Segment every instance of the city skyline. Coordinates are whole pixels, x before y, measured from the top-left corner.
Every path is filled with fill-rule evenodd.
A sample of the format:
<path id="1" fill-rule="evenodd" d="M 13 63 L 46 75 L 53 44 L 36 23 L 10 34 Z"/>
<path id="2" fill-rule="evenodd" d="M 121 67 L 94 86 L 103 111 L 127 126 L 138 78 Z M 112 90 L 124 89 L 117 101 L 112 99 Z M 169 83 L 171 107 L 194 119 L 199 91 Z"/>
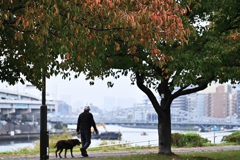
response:
<path id="1" fill-rule="evenodd" d="M 229 119 L 239 118 L 240 114 L 239 110 L 240 92 L 240 88 L 233 90 L 229 83 L 224 85 L 212 85 L 212 88 L 208 88 L 208 93 L 199 92 L 191 94 L 181 96 L 175 99 L 174 100 L 171 105 L 171 110 L 174 115 L 172 115 L 172 118 L 179 122 L 181 118 L 184 122 L 188 117 L 190 120 L 197 119 L 201 119 L 204 117 L 210 117 L 207 119 L 211 120 L 211 118 L 225 118 Z M 129 104 L 126 100 L 127 107 L 123 110 L 123 106 L 111 107 L 109 109 L 103 108 L 96 104 L 91 103 L 89 104 L 92 109 L 93 114 L 98 115 L 103 118 L 107 118 L 101 113 L 112 113 L 110 114 L 106 114 L 117 119 L 117 117 L 121 119 L 128 117 L 129 121 L 132 117 L 133 118 L 138 121 L 145 122 L 148 116 L 149 119 L 150 114 L 156 117 L 157 115 L 149 99 L 145 98 L 146 99 L 141 99 L 141 102 L 134 103 L 133 105 Z M 27 106 L 29 106 L 31 110 L 25 110 L 26 113 L 38 109 L 41 104 L 41 97 L 37 97 L 33 95 L 28 94 L 25 92 L 5 90 L 3 86 L 1 89 L 2 96 L 1 97 L 3 104 L 8 101 L 8 108 L 2 113 L 18 113 L 14 110 L 11 110 L 11 106 L 16 103 L 17 103 L 16 107 L 17 109 L 21 108 L 26 109 Z M 69 115 L 76 115 L 83 111 L 83 106 L 79 106 L 74 112 L 72 109 L 73 107 L 67 101 L 63 101 L 59 100 L 61 101 L 56 102 L 56 109 L 54 114 L 59 115 L 65 115 L 66 113 Z M 109 105 L 115 103 L 115 99 L 110 98 Z M 24 91 L 28 91 L 35 88 L 28 86 Z M 26 103 L 21 103 L 13 100 L 18 100 L 21 99 Z M 38 102 L 37 107 L 35 102 L 31 102 L 36 99 Z M 27 97 L 31 97 L 30 102 L 26 100 Z M 113 116 L 114 112 L 118 113 Z M 72 98 L 70 96 L 64 98 Z M 53 103 L 55 101 L 47 101 Z M 29 119 L 32 119 L 31 115 Z M 108 110 L 109 112 L 104 112 Z M 32 105 L 35 104 L 35 106 Z"/>
<path id="2" fill-rule="evenodd" d="M 118 79 L 110 78 L 103 80 L 98 79 L 94 81 L 96 83 L 90 87 L 89 81 L 86 81 L 84 76 L 80 76 L 79 78 L 75 79 L 73 78 L 69 81 L 68 79 L 64 80 L 59 76 L 55 77 L 50 78 L 52 79 L 47 79 L 46 88 L 47 95 L 51 95 L 47 97 L 54 100 L 59 100 L 64 101 L 74 107 L 72 108 L 77 108 L 81 107 L 85 105 L 89 105 L 91 104 L 99 106 L 102 110 L 105 105 L 107 110 L 111 107 L 120 107 L 118 106 L 124 107 L 133 106 L 134 103 L 140 102 L 144 99 L 145 95 L 140 89 L 138 89 L 136 85 L 131 85 L 131 81 L 130 81 L 129 77 L 122 77 Z M 10 86 L 5 82 L 1 84 L 1 88 L 6 89 L 13 90 L 17 92 L 24 92 L 29 94 L 33 94 L 37 96 L 41 96 L 41 92 L 34 87 L 30 86 L 26 87 L 26 86 L 19 83 L 13 86 Z M 114 85 L 112 88 L 108 88 L 107 84 L 108 80 L 114 83 Z"/>
<path id="3" fill-rule="evenodd" d="M 82 75 L 80 78 L 71 80 L 72 81 L 64 80 L 60 79 L 59 77 L 55 77 L 50 80 L 50 83 L 57 83 L 59 91 L 66 91 L 65 86 L 59 84 L 69 84 L 69 90 L 74 89 L 76 93 L 79 93 L 79 95 L 73 94 L 65 94 L 59 95 L 60 99 L 65 100 L 73 106 L 73 110 L 75 110 L 80 107 L 80 108 L 85 105 L 89 105 L 91 104 L 97 106 L 102 109 L 110 110 L 114 109 L 118 107 L 122 108 L 133 107 L 135 103 L 140 103 L 149 98 L 135 85 L 131 85 L 130 78 L 128 77 L 122 77 L 118 79 L 110 78 L 103 80 L 94 80 L 95 84 L 91 87 L 88 80 L 87 82 Z M 197 92 L 200 93 L 212 93 L 216 91 L 217 86 L 222 85 L 217 83 L 213 83 L 208 87 L 204 90 Z M 111 88 L 107 87 L 107 81 L 112 81 L 115 85 Z M 152 91 L 157 96 L 155 97 L 159 97 L 158 92 Z M 82 92 L 81 90 L 77 91 L 77 89 L 81 89 L 87 92 Z M 83 83 L 78 86 L 78 85 L 79 82 Z M 92 93 L 95 96 L 91 96 Z M 68 93 L 70 92 L 65 92 Z M 79 98 L 82 97 L 84 98 Z"/>
<path id="4" fill-rule="evenodd" d="M 130 77 L 122 77 L 118 79 L 110 78 L 103 80 L 98 79 L 94 81 L 96 83 L 91 87 L 88 80 L 87 82 L 83 76 L 76 79 L 68 80 L 64 80 L 59 77 L 52 77 L 51 79 L 47 79 L 47 93 L 51 95 L 54 100 L 59 100 L 67 102 L 68 104 L 72 106 L 73 110 L 77 110 L 79 107 L 83 107 L 84 105 L 88 105 L 92 104 L 98 106 L 102 109 L 110 110 L 118 107 L 124 108 L 133 106 L 136 103 L 141 103 L 148 97 L 135 85 L 131 85 Z M 13 86 L 8 86 L 7 88 L 7 83 L 2 83 L 2 88 L 6 87 L 6 89 L 20 90 L 34 94 L 37 92 L 30 88 L 26 89 L 27 88 L 20 84 Z M 214 92 L 216 87 L 219 84 L 213 84 L 204 90 L 198 93 L 207 93 Z M 115 85 L 111 88 L 107 87 L 107 81 L 112 81 Z M 154 92 L 157 97 L 159 95 L 155 92 Z"/>
<path id="5" fill-rule="evenodd" d="M 72 105 L 74 110 L 76 108 L 92 104 L 98 106 L 102 109 L 108 109 L 113 106 L 114 108 L 119 106 L 124 107 L 133 106 L 133 104 L 140 101 L 144 98 L 145 94 L 139 89 L 138 89 L 136 85 L 131 85 L 130 79 L 127 77 L 122 77 L 118 79 L 110 78 L 103 80 L 98 79 L 94 81 L 94 85 L 90 86 L 89 81 L 85 80 L 84 76 L 80 76 L 80 77 L 76 79 L 72 79 L 71 81 L 63 80 L 59 77 L 54 77 L 47 81 L 49 87 L 54 87 L 55 89 L 53 93 L 56 97 L 58 99 L 66 101 Z M 107 83 L 109 81 L 111 81 L 115 84 L 112 88 L 108 88 Z"/>

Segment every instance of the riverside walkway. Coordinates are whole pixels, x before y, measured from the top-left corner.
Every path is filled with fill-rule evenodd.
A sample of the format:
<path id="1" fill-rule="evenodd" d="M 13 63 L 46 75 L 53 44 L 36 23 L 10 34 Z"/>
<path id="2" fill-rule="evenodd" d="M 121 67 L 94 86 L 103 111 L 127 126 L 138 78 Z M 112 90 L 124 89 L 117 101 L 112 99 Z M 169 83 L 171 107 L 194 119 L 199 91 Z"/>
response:
<path id="1" fill-rule="evenodd" d="M 158 150 L 156 149 L 139 149 L 141 150 L 121 151 L 112 151 L 106 152 L 108 151 L 100 152 L 88 152 L 90 156 L 85 158 L 80 155 L 80 151 L 79 153 L 74 152 L 73 155 L 76 157 L 72 158 L 71 158 L 70 151 L 68 151 L 67 155 L 67 159 L 88 159 L 88 158 L 93 159 L 108 157 L 115 157 L 131 155 L 144 154 L 153 153 L 157 154 Z M 183 148 L 172 148 L 172 151 L 177 154 L 178 153 L 202 152 L 211 151 L 209 152 L 218 151 L 238 150 L 240 151 L 240 145 L 235 145 L 233 146 L 217 146 L 203 147 Z M 21 155 L 22 156 L 15 155 L 11 155 L 13 156 L 6 156 L 0 157 L 0 160 L 39 160 L 39 155 L 25 155 L 27 156 Z M 56 158 L 54 153 L 51 153 L 49 157 L 50 160 L 56 160 L 61 158 Z M 64 154 L 64 152 L 62 152 L 62 157 Z"/>

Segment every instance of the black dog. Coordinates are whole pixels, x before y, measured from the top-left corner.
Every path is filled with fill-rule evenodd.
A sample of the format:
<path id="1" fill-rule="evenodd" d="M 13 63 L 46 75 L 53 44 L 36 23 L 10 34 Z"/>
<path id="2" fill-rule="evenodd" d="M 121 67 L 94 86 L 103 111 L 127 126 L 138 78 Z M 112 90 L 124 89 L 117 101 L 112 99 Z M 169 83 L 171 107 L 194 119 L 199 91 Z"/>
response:
<path id="1" fill-rule="evenodd" d="M 72 150 L 74 146 L 79 145 L 82 143 L 77 139 L 69 139 L 67 140 L 59 140 L 56 144 L 54 148 L 58 147 L 57 148 L 57 150 L 55 152 L 57 158 L 57 153 L 60 149 L 59 156 L 61 158 L 62 158 L 61 156 L 61 152 L 62 152 L 64 148 L 65 150 L 65 157 L 66 159 L 66 154 L 68 149 L 70 149 L 71 153 L 71 156 L 74 157 L 72 153 Z"/>

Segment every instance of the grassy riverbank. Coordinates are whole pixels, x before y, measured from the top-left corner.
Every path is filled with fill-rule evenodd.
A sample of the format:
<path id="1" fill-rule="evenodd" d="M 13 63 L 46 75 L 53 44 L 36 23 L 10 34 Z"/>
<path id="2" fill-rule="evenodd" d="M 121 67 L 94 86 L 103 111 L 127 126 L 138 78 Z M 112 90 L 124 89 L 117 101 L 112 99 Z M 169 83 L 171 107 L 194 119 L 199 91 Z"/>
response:
<path id="1" fill-rule="evenodd" d="M 229 160 L 240 160 L 240 150 L 228 150 L 224 149 L 225 145 L 209 145 L 208 146 L 196 148 L 199 150 L 196 152 L 192 150 L 195 147 L 191 148 L 172 148 L 172 149 L 175 154 L 175 155 L 168 156 L 170 155 L 163 155 L 157 154 L 157 149 L 158 151 L 157 147 L 137 147 L 126 149 L 125 147 L 125 151 L 127 150 L 134 153 L 134 152 L 138 152 L 140 154 L 133 154 L 126 156 L 118 156 L 120 155 L 115 156 L 105 157 L 100 157 L 94 158 L 91 160 L 123 160 L 121 159 L 128 160 L 178 160 Z M 119 152 L 124 151 L 124 150 L 123 146 L 121 149 L 113 149 L 112 151 L 113 152 L 117 153 L 119 150 Z M 102 150 L 104 151 L 98 150 L 100 151 L 92 151 L 95 152 L 111 152 L 111 151 L 106 150 Z M 147 154 L 142 154 L 141 151 L 146 151 Z M 221 150 L 216 149 L 219 147 L 223 147 Z M 210 148 L 208 147 L 213 148 L 208 151 L 207 148 Z M 232 145 L 228 143 L 227 145 L 232 146 Z M 152 152 L 152 150 L 155 150 L 156 152 Z M 179 150 L 183 150 L 181 151 L 179 153 Z"/>
<path id="2" fill-rule="evenodd" d="M 129 147 L 109 148 L 89 148 L 89 153 L 91 160 L 123 160 L 121 159 L 128 160 L 157 160 L 155 159 L 162 160 L 227 160 L 225 159 L 234 160 L 239 160 L 240 156 L 240 147 L 234 149 L 232 145 L 228 147 L 228 150 L 225 146 L 221 146 L 216 146 L 203 147 L 191 148 L 173 148 L 173 151 L 176 155 L 169 156 L 157 154 L 157 147 L 133 147 L 127 148 Z M 22 160 L 24 156 L 27 157 L 32 157 L 32 159 L 36 159 L 39 155 L 39 150 L 27 149 L 23 149 L 13 152 L 0 152 L 0 158 L 12 159 L 11 158 L 15 159 L 18 157 Z M 79 147 L 75 147 L 73 154 L 76 158 L 74 159 L 80 159 L 86 159 L 80 156 Z M 50 149 L 50 159 L 56 160 L 60 158 L 55 158 L 54 149 Z M 68 150 L 68 158 L 70 158 L 70 154 Z"/>
<path id="3" fill-rule="evenodd" d="M 222 151 L 202 152 L 192 152 L 176 153 L 176 155 L 168 156 L 164 155 L 160 155 L 156 153 L 150 152 L 146 154 L 140 154 L 142 153 L 136 154 L 123 155 L 122 156 L 121 151 L 119 155 L 115 150 L 113 154 L 108 154 L 104 156 L 98 156 L 96 152 L 98 151 L 89 151 L 90 156 L 91 160 L 123 160 L 121 159 L 128 160 L 177 160 L 228 160 L 226 159 L 233 160 L 239 160 L 240 156 L 240 151 L 238 150 L 233 150 L 231 151 Z M 10 157 L 15 156 L 15 160 L 18 154 L 20 158 L 22 156 L 20 155 L 25 155 L 34 154 L 38 156 L 39 153 L 31 153 L 27 152 L 29 153 L 16 153 L 11 156 L 10 154 L 4 154 L 0 153 L 0 157 L 4 159 L 4 157 Z M 76 157 L 78 160 L 77 155 L 79 158 L 79 151 L 74 150 L 76 151 L 73 153 Z M 60 158 L 55 158 L 53 153 L 51 153 L 51 158 L 49 159 L 56 160 Z M 101 154 L 105 154 L 102 151 Z M 70 155 L 68 155 L 68 158 L 70 158 Z M 81 157 L 81 159 L 86 159 L 82 157 Z M 110 151 L 106 152 L 109 153 L 109 152 Z"/>
<path id="4" fill-rule="evenodd" d="M 131 147 L 128 143 L 124 144 L 118 144 L 112 143 L 110 144 L 104 141 L 98 147 L 90 148 L 88 150 L 90 156 L 91 154 L 91 160 L 96 160 L 94 159 L 103 160 L 118 160 L 122 159 L 129 160 L 156 160 L 154 159 L 163 160 L 224 160 L 228 159 L 235 160 L 240 160 L 240 148 L 239 143 L 233 142 L 225 142 L 220 144 L 202 143 L 196 146 L 187 145 L 179 147 L 173 146 L 172 149 L 176 155 L 169 156 L 157 154 L 158 148 L 151 146 L 145 146 Z M 34 148 L 24 148 L 16 151 L 6 152 L 0 152 L 0 159 L 6 157 L 11 159 L 11 157 L 20 158 L 19 160 L 26 159 L 25 157 L 29 157 L 33 159 L 30 160 L 34 160 L 39 157 L 40 146 L 38 141 Z M 50 159 L 55 159 L 55 152 L 56 148 L 54 148 L 55 144 L 58 139 L 68 139 L 65 137 L 55 137 L 50 139 L 49 151 Z M 75 146 L 73 149 L 73 155 L 82 158 L 79 150 L 80 146 Z M 196 140 L 190 140 L 187 144 L 195 144 L 189 142 L 197 142 L 196 137 L 199 136 L 188 135 Z M 68 158 L 70 158 L 70 152 L 68 149 Z M 65 154 L 62 152 L 62 156 Z"/>
<path id="5" fill-rule="evenodd" d="M 123 160 L 121 159 L 128 160 L 168 160 L 228 160 L 226 159 L 233 160 L 239 160 L 240 158 L 240 151 L 220 151 L 218 152 L 203 152 L 189 153 L 179 154 L 172 156 L 161 155 L 152 153 L 148 154 L 140 155 L 120 156 L 109 157 L 99 158 L 91 158 L 91 160 L 96 160 L 94 159 L 101 160 Z"/>

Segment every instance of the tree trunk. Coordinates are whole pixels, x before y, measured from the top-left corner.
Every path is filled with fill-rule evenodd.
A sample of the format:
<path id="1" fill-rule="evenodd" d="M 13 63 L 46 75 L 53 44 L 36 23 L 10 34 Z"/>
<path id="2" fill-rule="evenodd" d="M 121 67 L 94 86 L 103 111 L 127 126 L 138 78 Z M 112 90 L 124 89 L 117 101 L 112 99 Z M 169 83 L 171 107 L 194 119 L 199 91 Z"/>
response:
<path id="1" fill-rule="evenodd" d="M 161 97 L 161 104 L 160 106 L 159 102 L 156 97 L 149 88 L 144 85 L 144 75 L 142 74 L 136 73 L 137 83 L 138 87 L 147 95 L 151 102 L 154 108 L 158 115 L 158 128 L 159 148 L 159 154 L 172 154 L 171 147 L 171 121 L 170 106 L 172 102 L 173 98 L 172 97 L 170 89 L 169 91 L 168 80 L 166 79 L 161 83 L 159 84 L 158 89 L 159 94 Z"/>
<path id="2" fill-rule="evenodd" d="M 158 127 L 159 145 L 159 154 L 172 154 L 171 147 L 171 119 L 170 110 L 170 106 L 166 106 L 166 104 L 165 104 L 163 105 L 162 105 L 160 111 L 159 109 L 158 118 Z M 164 109 L 162 106 L 165 106 Z"/>
<path id="3" fill-rule="evenodd" d="M 173 94 L 172 95 L 172 90 L 170 90 L 171 85 L 172 85 L 168 78 L 161 81 L 157 88 L 159 94 L 161 98 L 161 102 L 159 105 L 159 102 L 156 97 L 153 93 L 148 87 L 144 85 L 144 74 L 141 74 L 137 72 L 136 73 L 137 86 L 147 95 L 153 106 L 155 110 L 158 115 L 158 128 L 159 148 L 159 154 L 165 154 L 170 155 L 168 154 L 173 154 L 171 150 L 171 111 L 170 113 L 171 108 L 170 107 L 173 100 L 179 96 L 197 92 L 206 88 L 208 84 L 208 82 L 210 82 L 214 79 L 207 79 L 205 82 L 204 80 L 200 78 L 201 85 L 198 86 L 194 88 L 191 88 L 187 89 L 188 86 L 183 87 L 181 88 Z M 162 70 L 158 70 L 160 76 L 162 74 Z"/>

